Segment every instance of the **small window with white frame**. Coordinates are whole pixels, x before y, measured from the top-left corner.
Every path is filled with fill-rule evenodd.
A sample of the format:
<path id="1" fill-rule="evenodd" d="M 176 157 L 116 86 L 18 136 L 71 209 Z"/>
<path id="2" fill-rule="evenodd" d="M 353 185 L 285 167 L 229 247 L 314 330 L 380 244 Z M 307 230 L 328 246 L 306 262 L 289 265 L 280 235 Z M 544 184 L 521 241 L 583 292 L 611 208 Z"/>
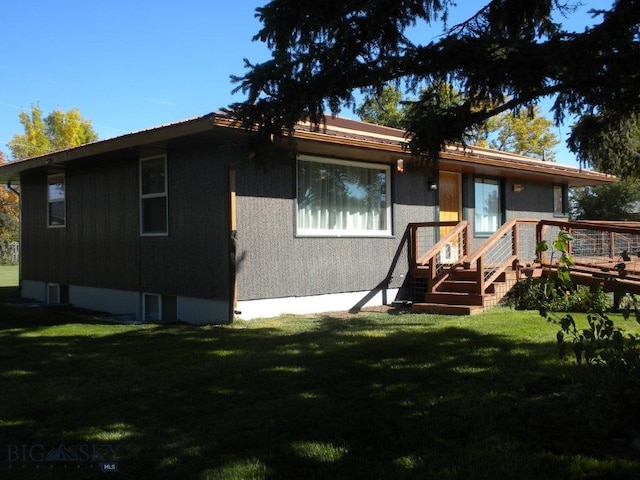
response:
<path id="1" fill-rule="evenodd" d="M 140 229 L 141 235 L 166 235 L 168 232 L 168 205 L 167 182 L 167 161 L 166 154 L 140 158 Z"/>
<path id="2" fill-rule="evenodd" d="M 390 167 L 385 165 L 322 158 L 300 155 L 297 162 L 297 235 L 304 236 L 387 236 L 392 235 L 391 222 Z"/>
<path id="3" fill-rule="evenodd" d="M 49 174 L 47 178 L 47 196 L 48 200 L 47 215 L 47 225 L 50 227 L 62 227 L 66 226 L 65 177 L 64 173 L 58 173 L 54 174 Z"/>

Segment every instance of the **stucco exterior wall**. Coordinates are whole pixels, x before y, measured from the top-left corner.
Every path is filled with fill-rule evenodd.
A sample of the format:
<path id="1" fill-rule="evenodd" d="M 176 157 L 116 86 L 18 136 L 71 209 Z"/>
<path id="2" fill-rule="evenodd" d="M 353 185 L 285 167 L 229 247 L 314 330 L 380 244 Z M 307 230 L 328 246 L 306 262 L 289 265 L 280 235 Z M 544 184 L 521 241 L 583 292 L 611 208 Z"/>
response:
<path id="1" fill-rule="evenodd" d="M 296 237 L 295 162 L 293 158 L 283 157 L 267 171 L 260 171 L 254 164 L 245 164 L 238 172 L 238 280 L 240 300 L 301 296 L 373 290 L 384 280 L 400 245 L 407 223 L 434 220 L 434 195 L 425 188 L 427 175 L 419 171 L 400 175 L 392 171 L 393 223 L 393 235 L 389 237 Z M 406 272 L 407 260 L 406 251 L 402 251 L 398 260 L 399 272 Z M 391 287 L 398 287 L 404 279 L 400 273 L 392 279 Z"/>

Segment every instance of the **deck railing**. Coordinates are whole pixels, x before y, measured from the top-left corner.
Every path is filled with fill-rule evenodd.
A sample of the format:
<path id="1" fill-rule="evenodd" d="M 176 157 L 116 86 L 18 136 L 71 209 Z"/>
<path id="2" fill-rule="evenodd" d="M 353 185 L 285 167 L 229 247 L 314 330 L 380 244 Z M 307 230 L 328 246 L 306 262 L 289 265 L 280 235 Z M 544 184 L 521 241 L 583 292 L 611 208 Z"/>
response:
<path id="1" fill-rule="evenodd" d="M 476 274 L 477 293 L 482 294 L 488 286 L 496 280 L 506 269 L 511 267 L 515 269 L 520 264 L 534 260 L 535 246 L 531 241 L 538 220 L 520 219 L 514 219 L 507 222 L 486 240 L 480 249 L 473 253 L 464 264 L 465 269 L 475 268 Z"/>
<path id="2" fill-rule="evenodd" d="M 513 219 L 504 224 L 475 251 L 471 253 L 471 234 L 468 222 L 426 222 L 409 224 L 404 237 L 409 244 L 409 266 L 415 279 L 422 279 L 419 291 L 432 292 L 448 277 L 448 273 L 461 269 L 474 271 L 475 294 L 483 295 L 492 283 L 496 281 L 505 270 L 537 265 L 553 270 L 559 258 L 551 256 L 551 249 L 536 258 L 536 245 L 544 239 L 551 246 L 560 231 L 567 231 L 574 237 L 569 246 L 575 265 L 572 270 L 595 279 L 626 283 L 635 282 L 634 287 L 640 294 L 640 223 L 521 219 Z"/>
<path id="3" fill-rule="evenodd" d="M 410 266 L 412 270 L 421 267 L 428 267 L 426 291 L 432 291 L 438 279 L 443 277 L 448 268 L 464 260 L 469 255 L 470 241 L 469 223 L 465 221 L 459 222 L 452 221 L 450 222 L 433 222 L 413 223 L 409 224 L 411 243 Z"/>
<path id="4" fill-rule="evenodd" d="M 605 269 L 625 261 L 624 257 L 628 256 L 630 260 L 626 261 L 628 271 L 640 271 L 640 224 L 634 223 L 601 222 L 585 221 L 565 221 L 543 220 L 538 223 L 536 234 L 536 242 L 545 240 L 551 245 L 560 230 L 564 230 L 570 233 L 574 239 L 570 242 L 570 252 L 576 265 Z M 542 265 L 549 265 L 552 261 L 550 252 L 546 251 L 540 258 Z"/>

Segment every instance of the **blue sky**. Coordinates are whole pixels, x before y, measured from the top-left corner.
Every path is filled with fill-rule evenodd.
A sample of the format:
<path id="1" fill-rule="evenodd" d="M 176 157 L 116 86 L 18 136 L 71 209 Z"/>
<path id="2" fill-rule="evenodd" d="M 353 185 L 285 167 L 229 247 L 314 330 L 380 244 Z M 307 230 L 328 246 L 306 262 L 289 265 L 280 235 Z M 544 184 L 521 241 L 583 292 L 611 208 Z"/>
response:
<path id="1" fill-rule="evenodd" d="M 6 145 L 14 134 L 23 132 L 17 116 L 21 110 L 29 111 L 31 104 L 37 103 L 46 114 L 57 108 L 66 110 L 77 107 L 85 119 L 91 120 L 94 128 L 102 139 L 202 115 L 243 99 L 242 94 L 231 95 L 230 75 L 244 73 L 243 57 L 257 63 L 270 57 L 266 45 L 250 41 L 262 26 L 254 16 L 255 8 L 265 4 L 267 0 L 180 0 L 6 0 L 0 4 L 0 16 L 3 20 L 0 68 L 0 148 L 9 158 L 9 150 Z M 586 2 L 570 25 L 580 31 L 589 18 L 585 11 L 591 8 L 607 8 L 611 0 L 595 0 Z M 458 0 L 463 15 L 471 14 L 486 2 L 478 0 Z M 574 157 L 561 146 L 557 150 L 557 162 L 575 165 Z M 441 32 L 438 26 L 424 36 L 428 40 Z M 561 139 L 565 138 L 569 127 L 563 126 L 557 132 Z M 341 115 L 353 117 L 353 113 L 345 109 Z"/>

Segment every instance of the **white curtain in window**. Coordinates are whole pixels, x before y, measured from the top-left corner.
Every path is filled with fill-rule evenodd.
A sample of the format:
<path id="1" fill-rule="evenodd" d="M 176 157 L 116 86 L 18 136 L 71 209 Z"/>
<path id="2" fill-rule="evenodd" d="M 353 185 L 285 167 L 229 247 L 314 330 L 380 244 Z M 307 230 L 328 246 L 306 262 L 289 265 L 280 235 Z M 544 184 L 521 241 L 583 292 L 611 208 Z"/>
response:
<path id="1" fill-rule="evenodd" d="M 300 160 L 298 164 L 298 230 L 319 231 L 323 230 L 352 232 L 375 231 L 387 231 L 387 170 L 370 168 L 339 163 L 324 163 Z"/>

